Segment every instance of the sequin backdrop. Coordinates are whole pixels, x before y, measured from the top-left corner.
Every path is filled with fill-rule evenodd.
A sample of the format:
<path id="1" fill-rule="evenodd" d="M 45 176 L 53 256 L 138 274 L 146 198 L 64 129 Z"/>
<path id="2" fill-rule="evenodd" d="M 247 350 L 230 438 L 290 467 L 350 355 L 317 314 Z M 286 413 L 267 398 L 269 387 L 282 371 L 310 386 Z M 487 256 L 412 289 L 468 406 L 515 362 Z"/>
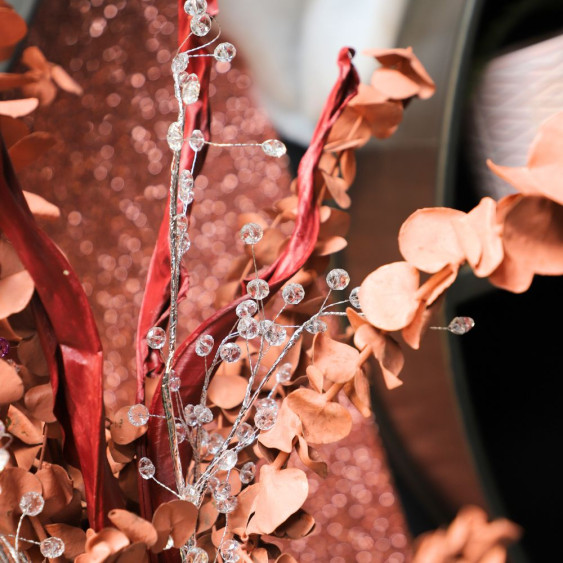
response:
<path id="1" fill-rule="evenodd" d="M 53 106 L 36 111 L 32 127 L 56 134 L 59 144 L 21 175 L 24 188 L 42 195 L 62 208 L 62 220 L 45 228 L 67 255 L 82 281 L 97 320 L 105 352 L 106 404 L 109 413 L 134 398 L 134 334 L 148 266 L 167 195 L 171 154 L 165 142 L 166 131 L 176 112 L 169 65 L 176 40 L 176 2 L 73 0 L 66 2 L 43 2 L 38 8 L 27 43 L 39 46 L 50 61 L 63 65 L 85 89 L 82 98 L 60 93 Z M 375 424 L 354 413 L 354 431 L 344 442 L 322 450 L 331 472 L 325 481 L 310 477 L 311 497 L 306 506 L 315 516 L 318 525 L 313 536 L 292 543 L 292 552 L 301 562 L 324 561 L 331 563 L 401 563 L 409 559 L 404 520 L 392 486 Z M 190 228 L 192 247 L 188 252 L 191 290 L 179 313 L 184 332 L 190 331 L 212 312 L 215 296 L 234 256 L 240 252 L 235 235 L 238 213 L 260 210 L 287 193 L 289 178 L 285 163 L 263 158 L 262 151 L 210 149 L 207 166 L 195 182 L 196 203 Z M 212 137 L 219 143 L 276 136 L 252 95 L 251 80 L 239 61 L 228 73 L 225 64 L 214 71 L 210 94 L 213 112 Z"/>

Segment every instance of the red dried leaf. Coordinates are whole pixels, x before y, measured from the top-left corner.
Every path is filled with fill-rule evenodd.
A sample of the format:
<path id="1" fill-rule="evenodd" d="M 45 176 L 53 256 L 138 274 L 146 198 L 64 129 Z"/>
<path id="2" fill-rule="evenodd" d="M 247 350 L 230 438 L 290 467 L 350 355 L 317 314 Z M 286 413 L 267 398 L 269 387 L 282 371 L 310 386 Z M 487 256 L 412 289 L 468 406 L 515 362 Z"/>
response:
<path id="1" fill-rule="evenodd" d="M 396 262 L 382 266 L 367 276 L 361 285 L 359 295 L 362 308 L 367 320 L 373 325 L 381 329 L 389 331 L 398 330 L 408 325 L 414 317 L 419 305 L 417 294 L 419 279 L 419 274 L 415 267 L 406 262 Z"/>
<path id="2" fill-rule="evenodd" d="M 278 469 L 268 465 L 262 465 L 260 473 L 259 489 L 255 504 L 255 512 L 248 524 L 247 534 L 270 534 L 300 508 L 308 497 L 308 482 L 306 474 L 298 468 Z"/>
<path id="3" fill-rule="evenodd" d="M 303 427 L 303 434 L 307 441 L 314 444 L 325 444 L 335 442 L 345 437 L 350 433 L 352 425 L 352 419 L 347 409 L 338 403 L 328 401 L 325 395 L 309 389 L 297 389 L 288 395 L 286 399 L 288 406 L 300 417 Z"/>

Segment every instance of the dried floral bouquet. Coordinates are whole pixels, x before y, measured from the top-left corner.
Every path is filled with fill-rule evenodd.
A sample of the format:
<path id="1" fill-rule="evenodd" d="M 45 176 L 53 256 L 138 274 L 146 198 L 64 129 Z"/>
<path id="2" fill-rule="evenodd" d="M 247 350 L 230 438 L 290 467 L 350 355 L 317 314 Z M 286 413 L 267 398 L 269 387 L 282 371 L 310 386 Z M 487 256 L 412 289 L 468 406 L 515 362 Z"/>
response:
<path id="1" fill-rule="evenodd" d="M 194 202 L 193 182 L 202 167 L 210 144 L 208 90 L 210 65 L 215 61 L 230 62 L 237 52 L 234 45 L 218 42 L 217 2 L 189 0 L 179 10 L 181 46 L 172 63 L 178 118 L 169 128 L 167 140 L 173 154 L 169 203 L 153 255 L 137 329 L 137 404 L 120 409 L 107 428 L 103 417 L 101 346 L 86 298 L 68 262 L 33 220 L 57 217 L 58 209 L 35 195 L 21 192 L 14 172 L 50 146 L 48 134 L 30 133 L 16 118 L 53 99 L 55 83 L 73 93 L 80 90 L 68 75 L 33 49 L 23 56 L 29 73 L 0 75 L 1 91 L 18 90 L 28 98 L 0 101 L 0 128 L 3 138 L 0 177 L 0 367 L 3 385 L 0 394 L 0 492 L 0 556 L 5 560 L 75 559 L 84 562 L 146 560 L 156 555 L 162 561 L 292 562 L 293 556 L 281 552 L 276 538 L 298 539 L 312 532 L 315 520 L 302 509 L 308 494 L 307 474 L 292 463 L 295 458 L 321 476 L 328 470 L 314 446 L 342 440 L 351 430 L 351 416 L 339 397 L 344 396 L 365 416 L 370 416 L 367 374 L 372 356 L 388 388 L 397 387 L 404 360 L 399 343 L 390 333 L 400 331 L 406 344 L 417 349 L 438 297 L 453 281 L 465 261 L 478 275 L 512 291 L 525 291 L 535 273 L 562 274 L 563 266 L 552 248 L 563 248 L 556 226 L 561 210 L 555 153 L 545 150 L 552 175 L 546 184 L 535 155 L 545 143 L 561 142 L 562 117 L 556 115 L 541 132 L 527 169 L 491 168 L 524 192 L 496 202 L 486 197 L 470 214 L 443 208 L 418 210 L 405 221 L 398 238 L 404 261 L 381 266 L 348 293 L 349 275 L 340 268 L 328 270 L 330 255 L 346 247 L 348 190 L 355 176 L 354 150 L 374 136 L 385 139 L 395 131 L 411 98 L 432 96 L 434 84 L 410 48 L 367 52 L 381 64 L 369 85 L 360 84 L 351 61 L 354 52 L 343 48 L 338 58 L 339 73 L 288 197 L 278 202 L 266 222 L 262 215 L 242 217 L 240 235 L 248 253 L 236 261 L 222 293 L 223 306 L 184 341 L 177 345 L 178 304 L 187 293 L 190 213 Z M 443 531 L 421 541 L 418 561 L 443 561 L 466 552 L 472 536 L 489 535 L 468 560 L 479 561 L 491 551 L 504 558 L 506 545 L 518 537 L 518 528 L 507 522 L 487 524 L 486 515 L 468 510 L 453 524 L 464 529 L 465 543 L 452 544 Z M 283 156 L 286 147 L 276 139 L 221 146 L 239 150 L 263 150 L 265 159 Z M 2 35 L 1 49 L 11 48 L 26 32 L 8 5 L 0 5 L 13 33 Z M 444 328 L 457 335 L 472 329 L 473 320 L 461 316 Z M 548 219 L 530 224 L 529 215 Z"/>

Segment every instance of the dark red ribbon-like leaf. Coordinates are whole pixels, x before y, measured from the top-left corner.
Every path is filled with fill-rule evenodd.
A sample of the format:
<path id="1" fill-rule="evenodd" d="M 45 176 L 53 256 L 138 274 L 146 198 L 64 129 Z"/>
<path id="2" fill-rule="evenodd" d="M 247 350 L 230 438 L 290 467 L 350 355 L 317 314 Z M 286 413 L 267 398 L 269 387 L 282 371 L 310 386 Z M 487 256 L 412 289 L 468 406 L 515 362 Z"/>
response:
<path id="1" fill-rule="evenodd" d="M 90 525 L 98 529 L 103 527 L 108 510 L 122 506 L 122 499 L 116 481 L 111 473 L 105 453 L 104 424 L 102 394 L 102 353 L 100 341 L 92 313 L 80 282 L 62 253 L 36 223 L 28 207 L 14 172 L 3 142 L 0 137 L 1 152 L 0 165 L 0 228 L 12 244 L 23 264 L 34 280 L 36 291 L 33 304 L 37 326 L 44 352 L 49 365 L 52 388 L 55 396 L 55 412 L 65 434 L 65 452 L 67 461 L 81 468 L 85 486 L 87 507 Z"/>

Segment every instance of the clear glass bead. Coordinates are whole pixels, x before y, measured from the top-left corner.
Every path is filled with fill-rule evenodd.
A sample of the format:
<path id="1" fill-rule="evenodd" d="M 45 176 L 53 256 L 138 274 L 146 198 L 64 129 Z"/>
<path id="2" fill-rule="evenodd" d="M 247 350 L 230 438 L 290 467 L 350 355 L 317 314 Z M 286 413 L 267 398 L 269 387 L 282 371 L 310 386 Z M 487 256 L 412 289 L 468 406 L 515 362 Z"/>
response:
<path id="1" fill-rule="evenodd" d="M 228 363 L 232 363 L 238 361 L 241 356 L 241 349 L 237 344 L 233 343 L 226 343 L 221 346 L 220 351 L 220 356 L 222 360 Z"/>
<path id="2" fill-rule="evenodd" d="M 210 335 L 201 335 L 196 341 L 195 351 L 197 355 L 201 357 L 205 357 L 209 355 L 212 351 L 214 344 L 214 338 Z"/>
<path id="3" fill-rule="evenodd" d="M 181 422 L 176 422 L 176 433 L 178 441 L 178 443 L 181 443 L 185 441 L 187 437 L 187 429 L 185 425 Z"/>
<path id="4" fill-rule="evenodd" d="M 138 467 L 138 471 L 142 478 L 146 480 L 151 479 L 155 474 L 155 467 L 153 463 L 150 459 L 146 457 L 139 458 Z"/>
<path id="5" fill-rule="evenodd" d="M 193 16 L 190 23 L 190 27 L 192 32 L 197 36 L 202 37 L 208 34 L 211 28 L 211 18 L 205 13 Z"/>
<path id="6" fill-rule="evenodd" d="M 255 406 L 257 410 L 269 410 L 277 412 L 278 410 L 278 405 L 274 398 L 269 397 L 265 397 L 256 401 Z"/>
<path id="7" fill-rule="evenodd" d="M 150 348 L 155 349 L 162 349 L 166 343 L 166 332 L 160 327 L 153 327 L 148 331 L 146 339 L 147 343 Z"/>
<path id="8" fill-rule="evenodd" d="M 182 124 L 178 122 L 173 122 L 169 127 L 167 134 L 167 142 L 170 149 L 174 151 L 178 151 L 182 149 L 184 138 L 183 133 Z"/>
<path id="9" fill-rule="evenodd" d="M 255 315 L 258 310 L 258 305 L 254 300 L 248 299 L 241 302 L 236 308 L 236 315 L 240 318 L 251 317 Z"/>
<path id="10" fill-rule="evenodd" d="M 181 381 L 179 377 L 175 375 L 171 375 L 169 379 L 169 387 L 172 392 L 177 392 L 180 390 L 181 386 Z"/>
<path id="11" fill-rule="evenodd" d="M 215 455 L 219 451 L 222 446 L 224 442 L 223 437 L 217 433 L 213 433 L 209 435 L 208 447 L 208 451 L 211 455 Z"/>
<path id="12" fill-rule="evenodd" d="M 184 415 L 186 422 L 187 426 L 193 427 L 197 426 L 199 422 L 198 417 L 195 411 L 195 405 L 189 404 L 184 407 Z"/>
<path id="13" fill-rule="evenodd" d="M 207 424 L 213 421 L 213 414 L 210 408 L 200 404 L 201 405 L 196 405 L 194 409 L 194 413 L 197 417 L 198 422 L 201 424 Z"/>
<path id="14" fill-rule="evenodd" d="M 225 499 L 216 502 L 216 507 L 219 513 L 229 513 L 234 511 L 236 507 L 238 502 L 236 496 L 230 496 Z"/>
<path id="15" fill-rule="evenodd" d="M 57 537 L 48 537 L 40 542 L 40 551 L 43 556 L 48 559 L 54 559 L 59 557 L 63 554 L 65 549 L 65 545 L 63 540 Z"/>
<path id="16" fill-rule="evenodd" d="M 259 224 L 250 222 L 246 224 L 241 228 L 240 233 L 240 237 L 243 242 L 247 245 L 253 245 L 258 243 L 262 239 L 263 235 L 263 229 Z"/>
<path id="17" fill-rule="evenodd" d="M 191 16 L 198 15 L 205 13 L 207 9 L 207 0 L 187 0 L 184 4 L 184 9 L 185 13 Z"/>
<path id="18" fill-rule="evenodd" d="M 187 231 L 188 229 L 188 218 L 184 215 L 178 215 L 176 221 L 177 229 L 177 233 L 182 233 Z"/>
<path id="19" fill-rule="evenodd" d="M 139 427 L 144 425 L 148 422 L 150 417 L 149 410 L 145 405 L 141 404 L 137 404 L 130 407 L 128 411 L 128 419 L 130 423 L 134 426 Z"/>
<path id="20" fill-rule="evenodd" d="M 351 291 L 349 296 L 349 300 L 352 306 L 357 309 L 361 309 L 359 298 L 359 293 L 360 289 L 361 288 L 357 287 Z"/>
<path id="21" fill-rule="evenodd" d="M 256 472 L 256 465 L 252 462 L 246 462 L 240 469 L 239 476 L 241 483 L 246 484 L 250 483 L 254 479 Z"/>
<path id="22" fill-rule="evenodd" d="M 223 471 L 227 471 L 233 468 L 236 464 L 238 459 L 238 455 L 236 451 L 231 449 L 232 450 L 226 450 L 221 456 L 218 463 L 218 468 Z"/>
<path id="23" fill-rule="evenodd" d="M 247 283 L 247 291 L 250 296 L 254 299 L 258 299 L 260 300 L 266 298 L 270 292 L 268 283 L 264 280 L 260 279 L 254 279 Z"/>
<path id="24" fill-rule="evenodd" d="M 231 495 L 231 486 L 229 482 L 225 481 L 218 483 L 214 488 L 213 495 L 216 500 L 223 500 Z"/>
<path id="25" fill-rule="evenodd" d="M 240 544 L 237 540 L 231 539 L 225 539 L 220 546 L 220 554 L 222 558 L 225 563 L 235 563 L 240 560 L 240 556 L 236 553 L 240 548 Z"/>
<path id="26" fill-rule="evenodd" d="M 189 236 L 187 232 L 183 232 L 177 239 L 177 244 L 178 254 L 181 256 L 188 252 L 191 246 L 191 242 Z"/>
<path id="27" fill-rule="evenodd" d="M 254 419 L 255 424 L 258 429 L 265 431 L 270 430 L 274 426 L 277 419 L 277 411 L 266 409 L 262 410 L 257 410 Z"/>
<path id="28" fill-rule="evenodd" d="M 262 321 L 262 333 L 266 341 L 272 346 L 280 346 L 285 342 L 287 335 L 286 329 L 282 326 L 272 321 Z"/>
<path id="29" fill-rule="evenodd" d="M 207 487 L 209 491 L 213 494 L 217 487 L 221 482 L 216 476 L 212 476 L 209 480 L 207 484 Z"/>
<path id="30" fill-rule="evenodd" d="M 203 133 L 199 130 L 194 130 L 191 135 L 189 139 L 189 144 L 192 149 L 197 152 L 203 148 L 205 141 Z"/>
<path id="31" fill-rule="evenodd" d="M 327 285 L 333 290 L 340 290 L 345 289 L 348 285 L 350 281 L 349 275 L 347 271 L 343 269 L 333 269 L 327 274 L 326 279 Z"/>
<path id="32" fill-rule="evenodd" d="M 172 65 L 171 65 L 173 73 L 178 74 L 186 70 L 189 60 L 189 55 L 184 52 L 175 56 L 172 61 Z"/>
<path id="33" fill-rule="evenodd" d="M 299 303 L 304 299 L 305 293 L 304 289 L 302 285 L 297 283 L 293 283 L 285 286 L 282 291 L 282 295 L 284 302 L 288 305 L 295 305 Z"/>
<path id="34" fill-rule="evenodd" d="M 243 421 L 239 426 L 236 431 L 236 436 L 239 441 L 240 445 L 248 445 L 253 442 L 254 438 L 254 431 L 251 425 Z"/>
<path id="35" fill-rule="evenodd" d="M 311 334 L 316 334 L 326 332 L 328 327 L 325 322 L 317 318 L 310 319 L 305 325 L 305 330 Z"/>
<path id="36" fill-rule="evenodd" d="M 475 325 L 475 321 L 469 317 L 455 317 L 449 324 L 447 328 L 448 331 L 456 335 L 463 335 L 470 331 Z"/>
<path id="37" fill-rule="evenodd" d="M 209 434 L 204 428 L 200 428 L 200 445 L 201 449 L 206 449 L 208 445 L 209 441 Z"/>
<path id="38" fill-rule="evenodd" d="M 197 74 L 192 73 L 182 78 L 181 90 L 181 94 L 182 100 L 184 104 L 189 105 L 195 103 L 199 99 L 200 91 L 200 84 Z"/>
<path id="39" fill-rule="evenodd" d="M 268 156 L 279 158 L 286 154 L 287 149 L 285 145 L 281 141 L 274 139 L 264 141 L 261 145 L 263 152 Z"/>
<path id="40" fill-rule="evenodd" d="M 259 333 L 259 326 L 257 321 L 251 317 L 246 317 L 240 319 L 237 325 L 237 330 L 240 336 L 246 340 L 250 340 L 256 338 Z"/>
<path id="41" fill-rule="evenodd" d="M 199 498 L 197 488 L 190 484 L 188 484 L 183 487 L 180 497 L 181 496 L 183 500 L 186 500 L 194 504 L 198 504 Z"/>
<path id="42" fill-rule="evenodd" d="M 208 563 L 209 559 L 207 552 L 203 549 L 198 547 L 192 547 L 187 551 L 186 556 L 186 563 Z"/>
<path id="43" fill-rule="evenodd" d="M 193 191 L 194 181 L 192 173 L 188 170 L 182 170 L 179 177 L 178 196 L 180 200 L 185 204 L 189 204 L 193 201 L 194 197 Z"/>
<path id="44" fill-rule="evenodd" d="M 231 43 L 225 42 L 219 44 L 214 51 L 214 56 L 217 61 L 224 62 L 231 62 L 236 55 L 236 48 Z"/>
<path id="45" fill-rule="evenodd" d="M 291 380 L 292 372 L 292 366 L 289 362 L 281 365 L 278 369 L 276 373 L 276 378 L 277 382 L 282 384 L 287 383 Z"/>
<path id="46" fill-rule="evenodd" d="M 165 546 L 165 547 L 162 549 L 167 550 L 171 549 L 174 545 L 174 540 L 172 536 L 169 536 L 169 537 Z"/>
<path id="47" fill-rule="evenodd" d="M 43 510 L 45 502 L 43 497 L 40 493 L 34 492 L 28 492 L 24 493 L 20 499 L 19 506 L 23 514 L 27 516 L 35 516 L 41 513 Z"/>

